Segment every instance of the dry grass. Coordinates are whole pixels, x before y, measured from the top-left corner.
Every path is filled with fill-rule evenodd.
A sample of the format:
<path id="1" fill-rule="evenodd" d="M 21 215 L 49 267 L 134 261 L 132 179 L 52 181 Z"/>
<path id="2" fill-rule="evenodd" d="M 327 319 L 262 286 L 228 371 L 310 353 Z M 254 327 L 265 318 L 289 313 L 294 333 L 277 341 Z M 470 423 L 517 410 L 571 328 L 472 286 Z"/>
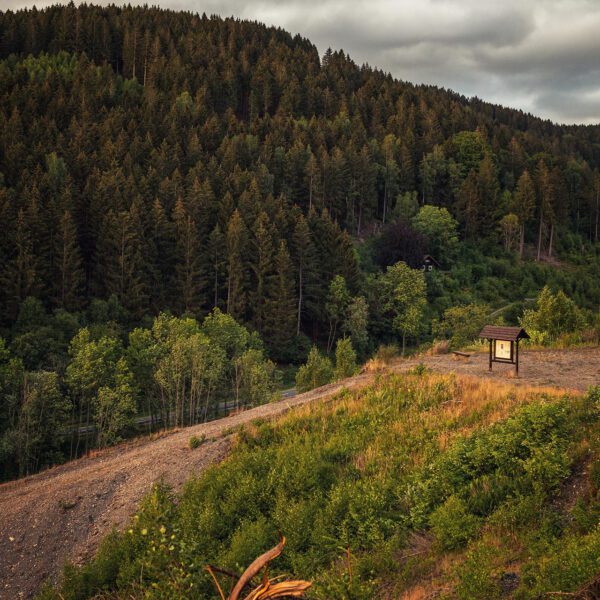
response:
<path id="1" fill-rule="evenodd" d="M 450 340 L 439 340 L 434 342 L 432 346 L 427 353 L 429 355 L 440 355 L 447 354 L 450 350 Z"/>

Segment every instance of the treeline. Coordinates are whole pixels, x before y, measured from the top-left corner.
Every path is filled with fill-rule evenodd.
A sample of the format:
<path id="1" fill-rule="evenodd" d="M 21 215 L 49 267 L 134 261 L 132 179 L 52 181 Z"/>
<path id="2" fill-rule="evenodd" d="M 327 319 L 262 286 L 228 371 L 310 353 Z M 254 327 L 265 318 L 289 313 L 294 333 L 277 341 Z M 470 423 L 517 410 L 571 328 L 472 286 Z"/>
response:
<path id="1" fill-rule="evenodd" d="M 217 307 L 261 334 L 275 360 L 292 360 L 307 353 L 307 337 L 326 343 L 331 325 L 324 306 L 333 277 L 343 276 L 352 294 L 360 294 L 361 279 L 350 235 L 363 236 L 391 220 L 404 222 L 402 259 L 417 267 L 422 251 L 431 251 L 430 239 L 415 237 L 410 221 L 421 204 L 445 207 L 458 222 L 460 234 L 470 240 L 487 239 L 523 254 L 526 242 L 537 245 L 537 257 L 550 253 L 562 237 L 577 234 L 580 241 L 598 241 L 600 133 L 597 127 L 564 127 L 432 87 L 412 86 L 368 66 L 358 67 L 342 52 L 327 52 L 321 61 L 310 41 L 255 23 L 147 8 L 68 6 L 0 13 L 0 201 L 2 285 L 0 293 L 0 318 L 6 326 L 14 322 L 26 297 L 40 298 L 48 310 L 87 310 L 93 298 L 116 297 L 134 324 L 163 310 L 201 317 Z"/>
<path id="2" fill-rule="evenodd" d="M 49 317 L 38 300 L 30 298 L 23 303 L 16 326 L 19 333 L 13 340 L 11 351 L 0 337 L 0 480 L 27 474 L 77 456 L 89 449 L 111 445 L 136 432 L 197 423 L 272 399 L 278 387 L 278 374 L 273 363 L 267 359 L 260 338 L 215 308 L 201 323 L 190 317 L 178 318 L 162 313 L 146 328 L 138 327 L 123 336 L 118 323 L 120 307 L 114 297 L 108 302 L 96 301 L 86 315 L 75 315 L 59 310 Z"/>

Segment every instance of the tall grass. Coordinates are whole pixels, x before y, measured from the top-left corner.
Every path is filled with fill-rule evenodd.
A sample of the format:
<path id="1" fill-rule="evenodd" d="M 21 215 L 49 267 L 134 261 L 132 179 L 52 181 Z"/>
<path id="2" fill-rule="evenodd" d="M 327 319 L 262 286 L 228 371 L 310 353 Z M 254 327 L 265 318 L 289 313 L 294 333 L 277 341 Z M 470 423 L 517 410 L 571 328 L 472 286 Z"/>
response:
<path id="1" fill-rule="evenodd" d="M 551 389 L 515 387 L 486 380 L 448 375 L 381 376 L 371 387 L 355 393 L 343 392 L 332 403 L 307 405 L 273 423 L 256 421 L 241 432 L 229 458 L 188 483 L 177 498 L 161 484 L 155 487 L 126 531 L 113 534 L 101 548 L 96 559 L 81 569 L 66 569 L 60 592 L 47 588 L 42 598 L 87 599 L 102 591 L 120 598 L 213 598 L 213 588 L 203 567 L 209 562 L 238 573 L 276 540 L 280 530 L 288 539 L 286 550 L 275 566 L 280 572 L 315 581 L 311 597 L 352 599 L 418 597 L 436 588 L 462 598 L 492 598 L 506 591 L 506 581 L 515 584 L 509 593 L 528 599 L 548 590 L 572 590 L 594 574 L 599 529 L 593 527 L 598 491 L 591 485 L 579 510 L 593 514 L 579 528 L 571 527 L 570 506 L 559 501 L 566 481 L 600 455 L 598 433 L 599 400 L 595 392 L 581 398 Z M 563 560 L 562 576 L 547 577 L 548 563 Z M 579 552 L 555 552 L 563 542 Z M 517 564 L 520 575 L 508 577 Z"/>

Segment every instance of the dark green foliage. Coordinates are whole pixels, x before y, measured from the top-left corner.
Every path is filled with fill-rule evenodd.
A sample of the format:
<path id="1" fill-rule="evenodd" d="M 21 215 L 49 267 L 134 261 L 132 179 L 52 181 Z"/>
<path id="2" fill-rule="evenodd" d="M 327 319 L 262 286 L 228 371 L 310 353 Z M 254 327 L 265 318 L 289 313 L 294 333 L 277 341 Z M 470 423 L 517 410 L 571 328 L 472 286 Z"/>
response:
<path id="1" fill-rule="evenodd" d="M 217 305 L 263 331 L 267 293 L 262 288 L 283 239 L 288 246 L 297 330 L 322 343 L 330 325 L 324 308 L 329 284 L 335 275 L 343 275 L 353 297 L 362 283 L 350 234 L 361 234 L 395 218 L 415 219 L 417 197 L 432 210 L 458 218 L 461 231 L 477 241 L 485 237 L 497 248 L 496 225 L 508 211 L 516 213 L 524 242 L 539 243 L 542 255 L 561 252 L 569 239 L 577 246 L 597 239 L 595 195 L 598 134 L 595 128 L 556 126 L 512 110 L 462 98 L 447 91 L 400 82 L 368 66 L 358 67 L 342 52 L 330 52 L 322 61 L 310 41 L 261 24 L 148 8 L 87 6 L 0 13 L 0 174 L 0 223 L 6 232 L 0 247 L 3 268 L 0 319 L 9 324 L 25 297 L 38 296 L 48 308 L 76 310 L 114 294 L 136 325 L 145 317 L 166 310 L 202 315 Z M 382 234 L 376 254 L 383 268 L 402 260 L 416 267 L 423 251 L 424 238 L 396 225 Z M 448 255 L 448 236 L 417 216 L 416 227 L 428 235 L 430 252 Z M 269 346 L 275 358 L 291 354 L 277 342 Z M 499 291 L 483 282 L 484 301 Z M 284 339 L 289 325 L 286 318 L 277 334 Z M 540 213 L 541 238 L 532 219 Z M 260 214 L 263 228 L 254 229 Z"/>

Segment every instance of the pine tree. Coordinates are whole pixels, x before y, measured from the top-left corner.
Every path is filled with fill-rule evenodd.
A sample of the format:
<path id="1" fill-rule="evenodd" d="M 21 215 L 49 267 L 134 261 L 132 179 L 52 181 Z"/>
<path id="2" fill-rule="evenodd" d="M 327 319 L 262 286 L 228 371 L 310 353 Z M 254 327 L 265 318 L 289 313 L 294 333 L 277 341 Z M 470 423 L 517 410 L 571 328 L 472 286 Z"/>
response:
<path id="1" fill-rule="evenodd" d="M 241 320 L 245 317 L 246 303 L 246 292 L 245 253 L 247 249 L 247 230 L 241 218 L 239 211 L 236 209 L 233 213 L 229 221 L 226 235 L 228 276 L 227 285 L 227 313 L 237 320 Z"/>
<path id="2" fill-rule="evenodd" d="M 59 307 L 69 311 L 75 311 L 81 306 L 84 275 L 81 264 L 76 228 L 71 214 L 68 210 L 63 213 L 54 242 L 54 274 L 53 278 L 54 292 L 54 303 Z"/>
<path id="3" fill-rule="evenodd" d="M 177 294 L 176 301 L 179 311 L 194 313 L 198 312 L 203 303 L 204 299 L 202 294 L 204 285 L 201 269 L 200 247 L 195 222 L 185 209 L 183 202 L 179 199 L 176 203 L 173 216 L 176 235 L 176 254 L 174 286 Z"/>
<path id="4" fill-rule="evenodd" d="M 520 231 L 519 252 L 520 259 L 523 259 L 524 251 L 525 229 L 526 224 L 531 218 L 535 209 L 536 197 L 533 182 L 527 170 L 525 170 L 518 180 L 517 185 L 513 199 L 513 203 L 512 210 L 519 220 Z"/>
<path id="5" fill-rule="evenodd" d="M 290 358 L 289 353 L 296 329 L 295 300 L 295 294 L 290 257 L 285 240 L 281 240 L 278 251 L 275 257 L 275 275 L 270 287 L 265 318 L 264 336 L 270 346 L 272 356 L 285 360 Z"/>

